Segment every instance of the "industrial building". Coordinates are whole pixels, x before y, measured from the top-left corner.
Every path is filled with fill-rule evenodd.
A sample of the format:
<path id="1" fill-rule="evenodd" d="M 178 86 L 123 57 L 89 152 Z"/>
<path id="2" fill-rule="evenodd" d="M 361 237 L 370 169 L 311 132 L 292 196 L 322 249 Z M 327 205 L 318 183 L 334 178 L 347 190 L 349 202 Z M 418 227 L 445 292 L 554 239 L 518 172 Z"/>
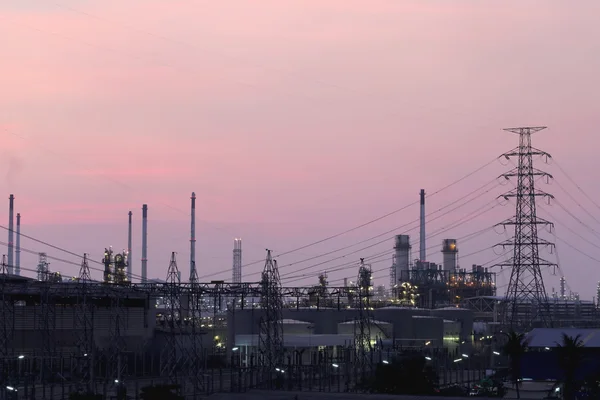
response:
<path id="1" fill-rule="evenodd" d="M 419 259 L 412 259 L 410 235 L 396 234 L 393 244 L 394 257 L 390 272 L 390 292 L 373 287 L 370 267 L 361 263 L 357 283 L 337 288 L 329 286 L 326 273 L 320 274 L 318 286 L 281 288 L 279 278 L 271 279 L 265 271 L 260 283 L 243 283 L 242 278 L 242 240 L 234 238 L 232 283 L 217 281 L 202 283 L 198 281 L 195 247 L 195 192 L 191 197 L 191 223 L 189 275 L 178 269 L 173 253 L 165 281 L 149 280 L 147 273 L 147 253 L 148 205 L 142 205 L 141 283 L 132 283 L 132 211 L 128 213 L 128 249 L 118 253 L 107 247 L 103 258 L 104 272 L 102 283 L 91 280 L 85 254 L 80 273 L 76 279 L 64 281 L 57 271 L 50 271 L 45 253 L 40 253 L 36 279 L 20 277 L 20 241 L 21 215 L 16 213 L 16 252 L 13 244 L 14 195 L 10 196 L 8 259 L 3 261 L 1 315 L 4 327 L 0 332 L 0 359 L 13 359 L 17 355 L 36 361 L 29 367 L 43 371 L 41 378 L 64 367 L 64 358 L 70 360 L 79 381 L 90 382 L 92 377 L 118 381 L 124 376 L 187 376 L 197 388 L 201 379 L 195 365 L 200 361 L 205 367 L 215 361 L 251 368 L 260 354 L 272 352 L 275 345 L 299 364 L 315 364 L 324 351 L 331 359 L 348 361 L 349 348 L 357 350 L 365 334 L 370 353 L 377 349 L 415 349 L 437 351 L 450 355 L 471 353 L 478 335 L 493 331 L 507 302 L 496 294 L 496 276 L 486 268 L 474 264 L 468 271 L 458 264 L 459 242 L 454 238 L 443 239 L 441 243 L 442 265 L 427 261 L 425 238 L 425 191 L 421 190 Z M 599 318 L 595 304 L 561 297 L 548 302 L 556 321 L 565 326 L 595 324 Z M 517 306 L 524 315 L 530 311 L 528 303 Z M 270 264 L 272 276 L 278 275 L 276 265 Z"/>
<path id="2" fill-rule="evenodd" d="M 451 354 L 468 351 L 472 343 L 473 320 L 472 311 L 453 307 L 433 310 L 407 307 L 389 306 L 373 309 L 370 313 L 371 323 L 370 332 L 372 345 L 381 345 L 385 348 L 421 349 L 423 348 L 444 349 Z M 300 307 L 283 309 L 283 347 L 288 352 L 301 351 L 304 355 L 304 363 L 308 362 L 320 351 L 327 349 L 330 355 L 337 357 L 347 348 L 353 345 L 356 325 L 359 314 L 358 309 L 340 308 L 313 308 Z M 258 352 L 260 327 L 260 322 L 265 312 L 259 308 L 239 310 L 228 313 L 227 319 L 228 335 L 227 340 L 237 351 L 243 362 L 248 362 L 250 355 Z"/>

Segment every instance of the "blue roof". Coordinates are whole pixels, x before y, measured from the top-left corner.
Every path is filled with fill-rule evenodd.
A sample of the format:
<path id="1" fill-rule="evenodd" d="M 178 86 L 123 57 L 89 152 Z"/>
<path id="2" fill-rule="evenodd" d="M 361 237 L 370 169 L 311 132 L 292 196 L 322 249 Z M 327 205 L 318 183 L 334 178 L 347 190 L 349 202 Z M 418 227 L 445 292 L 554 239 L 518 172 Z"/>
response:
<path id="1" fill-rule="evenodd" d="M 596 347 L 600 347 L 600 329 L 561 328 L 535 328 L 526 335 L 529 342 L 529 347 L 547 347 L 551 348 L 556 347 L 562 342 L 562 337 L 563 333 L 569 336 L 574 337 L 580 334 L 580 339 L 585 347 L 595 348 Z"/>

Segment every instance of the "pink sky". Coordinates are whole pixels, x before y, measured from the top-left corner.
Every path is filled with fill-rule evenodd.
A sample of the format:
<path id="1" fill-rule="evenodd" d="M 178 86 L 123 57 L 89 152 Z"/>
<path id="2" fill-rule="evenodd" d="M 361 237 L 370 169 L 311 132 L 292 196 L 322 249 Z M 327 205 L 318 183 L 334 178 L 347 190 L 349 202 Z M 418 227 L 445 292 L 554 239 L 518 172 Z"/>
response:
<path id="1" fill-rule="evenodd" d="M 170 251 L 178 251 L 180 269 L 188 271 L 189 243 L 188 209 L 190 192 L 198 196 L 198 264 L 201 275 L 223 271 L 219 278 L 230 279 L 232 238 L 243 237 L 245 263 L 263 258 L 266 246 L 280 253 L 353 227 L 416 200 L 420 187 L 431 193 L 515 146 L 517 137 L 501 131 L 503 127 L 544 124 L 550 128 L 534 137 L 535 145 L 551 153 L 557 161 L 598 204 L 600 195 L 593 171 L 600 167 L 597 155 L 600 95 L 597 86 L 600 63 L 600 29 L 596 21 L 600 6 L 595 0 L 565 3 L 541 1 L 476 2 L 468 1 L 368 1 L 280 1 L 242 2 L 130 0 L 47 1 L 31 0 L 0 5 L 0 43 L 3 49 L 0 67 L 0 164 L 4 171 L 3 194 L 15 193 L 17 209 L 23 216 L 23 232 L 78 253 L 88 252 L 97 260 L 105 246 L 126 247 L 127 211 L 135 211 L 135 269 L 139 274 L 141 204 L 149 204 L 149 269 L 153 277 L 165 278 Z M 547 188 L 579 221 L 556 206 L 549 211 L 557 217 L 556 235 L 600 261 L 600 225 L 562 191 L 562 186 L 600 221 L 600 209 L 589 202 L 556 166 L 546 166 L 558 182 Z M 418 209 L 414 207 L 352 233 L 279 259 L 281 266 L 353 244 L 418 218 Z M 558 241 L 561 266 L 572 288 L 588 298 L 595 297 L 597 262 Z M 430 212 L 479 187 L 509 167 L 496 164 L 427 201 Z M 428 240 L 433 248 L 445 237 L 461 237 L 507 218 L 513 211 L 509 205 Z M 431 234 L 495 198 L 505 187 L 497 187 L 473 203 L 427 225 Z M 315 273 L 392 248 L 393 240 L 307 271 L 309 277 L 293 284 L 315 282 Z M 488 232 L 458 247 L 466 256 L 505 238 Z M 463 267 L 492 260 L 495 254 L 490 250 L 460 259 Z M 24 239 L 22 247 L 75 261 L 73 257 Z M 282 273 L 319 263 L 365 246 L 373 242 L 285 269 Z M 329 274 L 331 280 L 357 275 L 355 267 Z M 52 267 L 74 275 L 76 267 L 55 262 Z M 23 254 L 23 264 L 34 268 L 36 255 Z M 377 282 L 388 285 L 387 271 L 376 272 Z M 558 287 L 558 277 L 546 274 L 548 288 Z M 437 248 L 429 251 L 431 261 L 442 261 Z M 246 267 L 245 275 L 261 270 L 259 264 Z M 508 272 L 499 276 L 499 285 L 506 283 Z M 376 270 L 389 266 L 389 261 L 372 266 Z M 571 232 L 569 228 L 593 243 L 589 244 Z M 7 206 L 0 214 L 8 221 Z M 417 239 L 418 230 L 407 232 Z"/>

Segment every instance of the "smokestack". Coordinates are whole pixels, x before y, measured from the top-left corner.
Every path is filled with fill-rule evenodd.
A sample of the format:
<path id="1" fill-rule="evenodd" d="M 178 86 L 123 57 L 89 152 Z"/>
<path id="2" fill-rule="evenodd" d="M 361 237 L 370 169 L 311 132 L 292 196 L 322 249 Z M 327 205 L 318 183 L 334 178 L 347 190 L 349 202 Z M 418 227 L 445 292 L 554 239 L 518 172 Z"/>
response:
<path id="1" fill-rule="evenodd" d="M 20 236 L 21 218 L 20 213 L 17 213 L 16 220 L 16 238 L 15 271 L 15 275 L 20 276 L 20 254 L 21 250 L 20 245 Z"/>
<path id="2" fill-rule="evenodd" d="M 396 235 L 395 240 L 395 244 L 394 248 L 395 252 L 395 280 L 394 285 L 398 283 L 398 281 L 409 281 L 409 276 L 410 252 L 411 248 L 409 235 Z"/>
<path id="3" fill-rule="evenodd" d="M 142 211 L 142 252 L 141 265 L 141 280 L 144 284 L 147 280 L 147 216 L 148 208 L 147 204 L 143 204 Z"/>
<path id="4" fill-rule="evenodd" d="M 13 273 L 14 259 L 13 261 L 14 253 L 14 247 L 13 249 L 14 243 L 14 195 L 10 193 L 9 200 L 9 223 L 8 246 L 8 273 L 11 274 Z"/>
<path id="5" fill-rule="evenodd" d="M 456 239 L 444 239 L 442 244 L 443 264 L 443 269 L 446 271 L 455 272 L 457 268 L 457 256 L 458 252 L 457 243 Z"/>
<path id="6" fill-rule="evenodd" d="M 133 262 L 132 253 L 132 211 L 128 211 L 128 238 L 127 261 L 127 278 L 131 283 L 132 277 L 132 260 Z"/>
<path id="7" fill-rule="evenodd" d="M 233 260 L 233 283 L 242 283 L 242 240 L 238 238 L 234 239 Z"/>
<path id="8" fill-rule="evenodd" d="M 425 227 L 425 192 L 423 188 L 420 191 L 420 254 L 419 256 L 421 261 L 426 261 L 426 250 Z"/>
<path id="9" fill-rule="evenodd" d="M 189 277 L 190 281 L 195 280 L 197 275 L 196 274 L 195 254 L 196 244 L 195 219 L 195 215 L 196 205 L 195 207 L 196 197 L 195 192 L 192 192 L 191 199 L 191 225 L 190 248 L 190 273 Z"/>

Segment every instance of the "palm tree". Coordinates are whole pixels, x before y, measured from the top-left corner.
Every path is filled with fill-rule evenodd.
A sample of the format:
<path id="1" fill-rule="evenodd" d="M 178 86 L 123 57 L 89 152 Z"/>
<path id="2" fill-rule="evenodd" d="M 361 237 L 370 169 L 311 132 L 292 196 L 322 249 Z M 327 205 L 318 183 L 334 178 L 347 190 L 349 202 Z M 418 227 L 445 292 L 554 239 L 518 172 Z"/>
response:
<path id="1" fill-rule="evenodd" d="M 513 383 L 514 383 L 517 396 L 520 400 L 520 392 L 521 366 L 521 362 L 523 355 L 526 351 L 528 346 L 528 342 L 525 337 L 525 334 L 512 331 L 504 334 L 507 336 L 507 340 L 503 348 L 503 353 L 509 358 L 510 364 L 510 371 Z"/>
<path id="2" fill-rule="evenodd" d="M 575 396 L 579 385 L 577 373 L 584 359 L 583 349 L 584 345 L 580 335 L 572 336 L 562 333 L 562 343 L 557 343 L 557 349 L 558 363 L 563 372 L 563 396 L 564 400 L 575 400 Z"/>

